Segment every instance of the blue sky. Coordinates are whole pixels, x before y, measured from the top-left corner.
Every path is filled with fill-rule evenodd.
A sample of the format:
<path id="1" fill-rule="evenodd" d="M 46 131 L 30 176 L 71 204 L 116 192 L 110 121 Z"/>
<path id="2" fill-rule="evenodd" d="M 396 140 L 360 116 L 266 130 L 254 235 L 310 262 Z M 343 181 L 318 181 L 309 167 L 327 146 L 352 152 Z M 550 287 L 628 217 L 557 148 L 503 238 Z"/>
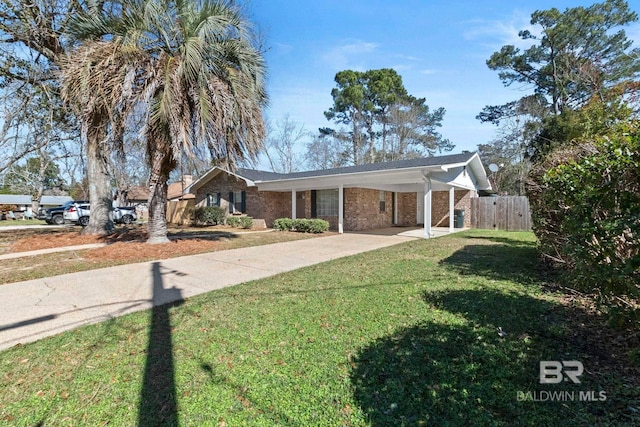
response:
<path id="1" fill-rule="evenodd" d="M 381 68 L 393 68 L 402 76 L 405 87 L 412 96 L 425 97 L 431 109 L 443 107 L 447 110 L 440 133 L 456 145 L 454 152 L 476 149 L 477 144 L 489 142 L 494 136 L 495 126 L 483 124 L 474 118 L 485 105 L 496 105 L 520 98 L 530 87 L 503 87 L 496 72 L 489 70 L 485 61 L 504 44 L 521 44 L 517 31 L 529 28 L 531 12 L 555 7 L 561 10 L 571 7 L 592 5 L 595 1 L 541 0 L 534 1 L 384 0 L 249 0 L 247 6 L 250 18 L 263 34 L 267 50 L 269 108 L 266 117 L 274 123 L 286 115 L 309 131 L 317 132 L 317 128 L 332 125 L 322 114 L 332 106 L 331 89 L 335 87 L 334 78 L 338 71 L 349 69 L 362 71 Z M 640 45 L 640 24 L 625 28 L 628 36 Z M 628 2 L 636 12 L 640 12 L 640 2 L 633 0 Z"/>

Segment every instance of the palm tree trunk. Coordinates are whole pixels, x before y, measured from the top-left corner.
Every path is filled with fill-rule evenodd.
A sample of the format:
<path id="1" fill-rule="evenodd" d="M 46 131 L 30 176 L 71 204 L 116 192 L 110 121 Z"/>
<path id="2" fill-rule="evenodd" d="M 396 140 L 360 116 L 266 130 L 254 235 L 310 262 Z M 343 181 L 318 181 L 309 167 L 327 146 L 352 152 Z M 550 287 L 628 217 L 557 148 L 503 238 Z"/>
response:
<path id="1" fill-rule="evenodd" d="M 106 125 L 96 114 L 88 123 L 84 124 L 82 130 L 85 135 L 86 142 L 87 164 L 87 177 L 89 184 L 89 199 L 91 206 L 91 213 L 88 225 L 82 231 L 83 234 L 103 235 L 111 234 L 115 229 L 114 224 L 110 217 L 110 212 L 112 204 L 111 181 L 109 171 L 109 162 L 107 150 L 105 146 L 106 132 Z"/>
<path id="2" fill-rule="evenodd" d="M 148 232 L 148 238 L 147 243 L 153 244 L 170 242 L 167 236 L 167 223 L 166 216 L 168 180 L 170 172 L 174 169 L 176 165 L 170 153 L 170 148 L 168 144 L 156 142 L 156 146 L 150 150 L 150 157 L 151 169 L 149 183 L 149 219 L 147 228 Z"/>

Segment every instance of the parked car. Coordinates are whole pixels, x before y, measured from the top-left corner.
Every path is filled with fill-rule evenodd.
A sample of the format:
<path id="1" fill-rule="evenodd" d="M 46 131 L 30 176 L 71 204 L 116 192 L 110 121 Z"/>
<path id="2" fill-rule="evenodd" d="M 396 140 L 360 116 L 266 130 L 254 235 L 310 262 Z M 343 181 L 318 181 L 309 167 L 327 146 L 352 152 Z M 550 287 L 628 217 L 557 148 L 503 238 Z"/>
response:
<path id="1" fill-rule="evenodd" d="M 64 221 L 85 227 L 89 223 L 90 211 L 90 203 L 75 203 L 68 207 L 64 212 Z M 116 207 L 111 210 L 111 218 L 115 223 L 126 224 L 130 224 L 138 219 L 134 207 Z"/>
<path id="2" fill-rule="evenodd" d="M 88 203 L 88 201 L 69 201 L 64 204 L 60 206 L 51 208 L 41 208 L 38 212 L 37 218 L 44 221 L 49 224 L 63 225 L 65 221 L 64 218 L 64 211 L 74 204 L 81 204 Z"/>
<path id="3" fill-rule="evenodd" d="M 135 207 L 115 207 L 112 211 L 112 220 L 116 223 L 126 224 L 130 224 L 136 221 L 137 217 Z"/>
<path id="4" fill-rule="evenodd" d="M 88 225 L 89 221 L 90 211 L 90 205 L 87 203 L 74 203 L 63 211 L 63 216 L 64 222 L 68 222 L 79 225 L 84 226 Z"/>

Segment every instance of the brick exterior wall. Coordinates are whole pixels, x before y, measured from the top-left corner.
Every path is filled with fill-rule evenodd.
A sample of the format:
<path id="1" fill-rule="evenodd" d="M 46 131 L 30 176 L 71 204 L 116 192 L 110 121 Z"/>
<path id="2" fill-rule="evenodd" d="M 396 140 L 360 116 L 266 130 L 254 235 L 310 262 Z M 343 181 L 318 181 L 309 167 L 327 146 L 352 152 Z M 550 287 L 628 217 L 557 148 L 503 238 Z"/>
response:
<path id="1" fill-rule="evenodd" d="M 398 193 L 397 199 L 398 203 L 398 226 L 413 226 L 417 225 L 417 193 Z"/>
<path id="2" fill-rule="evenodd" d="M 385 192 L 385 211 L 380 213 L 379 191 L 375 190 L 359 188 L 346 188 L 344 191 L 344 231 L 356 231 L 387 227 L 392 225 L 393 215 L 392 202 L 392 192 Z M 304 191 L 305 218 L 311 218 L 311 191 Z M 338 231 L 338 216 L 316 216 L 316 218 L 323 219 L 329 222 L 330 226 L 330 230 Z M 287 214 L 284 217 L 291 217 L 291 193 L 285 193 L 287 198 L 286 207 Z"/>
<path id="3" fill-rule="evenodd" d="M 417 225 L 417 193 L 398 193 L 398 225 L 405 226 L 413 226 Z M 434 191 L 432 194 L 432 226 L 445 227 L 449 226 L 449 191 Z M 475 197 L 472 191 L 468 190 L 454 190 L 454 209 L 463 209 L 465 212 L 464 227 L 471 227 L 471 198 Z"/>
<path id="4" fill-rule="evenodd" d="M 247 192 L 247 214 L 255 218 L 264 219 L 267 227 L 273 227 L 273 223 L 275 219 L 291 216 L 291 197 L 290 193 L 274 192 L 258 192 L 255 187 L 251 187 L 252 198 L 249 197 L 250 192 Z"/>
<path id="5" fill-rule="evenodd" d="M 272 227 L 275 219 L 292 216 L 291 193 L 258 191 L 256 187 L 247 187 L 245 181 L 225 173 L 220 173 L 197 191 L 195 199 L 195 206 L 205 206 L 207 194 L 221 193 L 221 207 L 228 209 L 229 192 L 246 191 L 246 214 L 256 219 L 264 219 L 268 227 Z M 359 188 L 346 188 L 344 194 L 344 231 L 357 231 L 388 227 L 393 225 L 393 192 L 385 192 L 385 210 L 380 212 L 379 190 Z M 398 226 L 417 226 L 417 193 L 412 193 L 397 193 Z M 432 226 L 449 227 L 449 193 L 445 191 L 434 191 L 432 195 Z M 471 227 L 470 210 L 472 191 L 455 190 L 455 209 L 465 209 L 464 227 Z M 311 191 L 304 191 L 305 218 L 311 218 Z M 330 224 L 330 230 L 338 230 L 338 216 L 318 217 L 327 220 Z"/>
<path id="6" fill-rule="evenodd" d="M 199 189 L 195 195 L 195 206 L 206 206 L 206 200 L 207 194 L 213 194 L 220 193 L 221 197 L 220 206 L 224 208 L 228 211 L 229 207 L 229 193 L 237 191 L 246 191 L 246 214 L 256 219 L 264 219 L 267 226 L 272 228 L 274 219 L 283 217 L 287 217 L 291 215 L 291 202 L 289 193 L 272 192 L 261 192 L 255 187 L 247 187 L 246 182 L 234 176 L 224 173 L 220 173 Z"/>
<path id="7" fill-rule="evenodd" d="M 380 210 L 380 191 L 360 188 L 345 188 L 344 227 L 345 231 L 357 231 L 388 227 L 393 225 L 393 192 L 385 192 L 385 209 L 382 213 Z"/>
<path id="8" fill-rule="evenodd" d="M 449 227 L 449 191 L 434 191 L 432 194 L 432 226 L 437 227 Z M 465 211 L 464 222 L 464 227 L 471 227 L 471 203 L 472 191 L 466 190 L 454 190 L 454 209 L 461 209 Z"/>

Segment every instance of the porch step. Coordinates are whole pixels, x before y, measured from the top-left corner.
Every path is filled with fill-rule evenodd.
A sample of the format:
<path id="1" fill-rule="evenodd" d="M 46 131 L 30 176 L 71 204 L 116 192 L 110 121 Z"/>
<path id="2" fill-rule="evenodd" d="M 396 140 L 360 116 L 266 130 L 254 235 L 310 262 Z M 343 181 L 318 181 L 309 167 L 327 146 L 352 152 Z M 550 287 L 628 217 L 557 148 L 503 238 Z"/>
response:
<path id="1" fill-rule="evenodd" d="M 254 217 L 253 222 L 253 227 L 251 228 L 258 229 L 267 229 L 266 222 L 264 219 L 255 219 Z"/>

